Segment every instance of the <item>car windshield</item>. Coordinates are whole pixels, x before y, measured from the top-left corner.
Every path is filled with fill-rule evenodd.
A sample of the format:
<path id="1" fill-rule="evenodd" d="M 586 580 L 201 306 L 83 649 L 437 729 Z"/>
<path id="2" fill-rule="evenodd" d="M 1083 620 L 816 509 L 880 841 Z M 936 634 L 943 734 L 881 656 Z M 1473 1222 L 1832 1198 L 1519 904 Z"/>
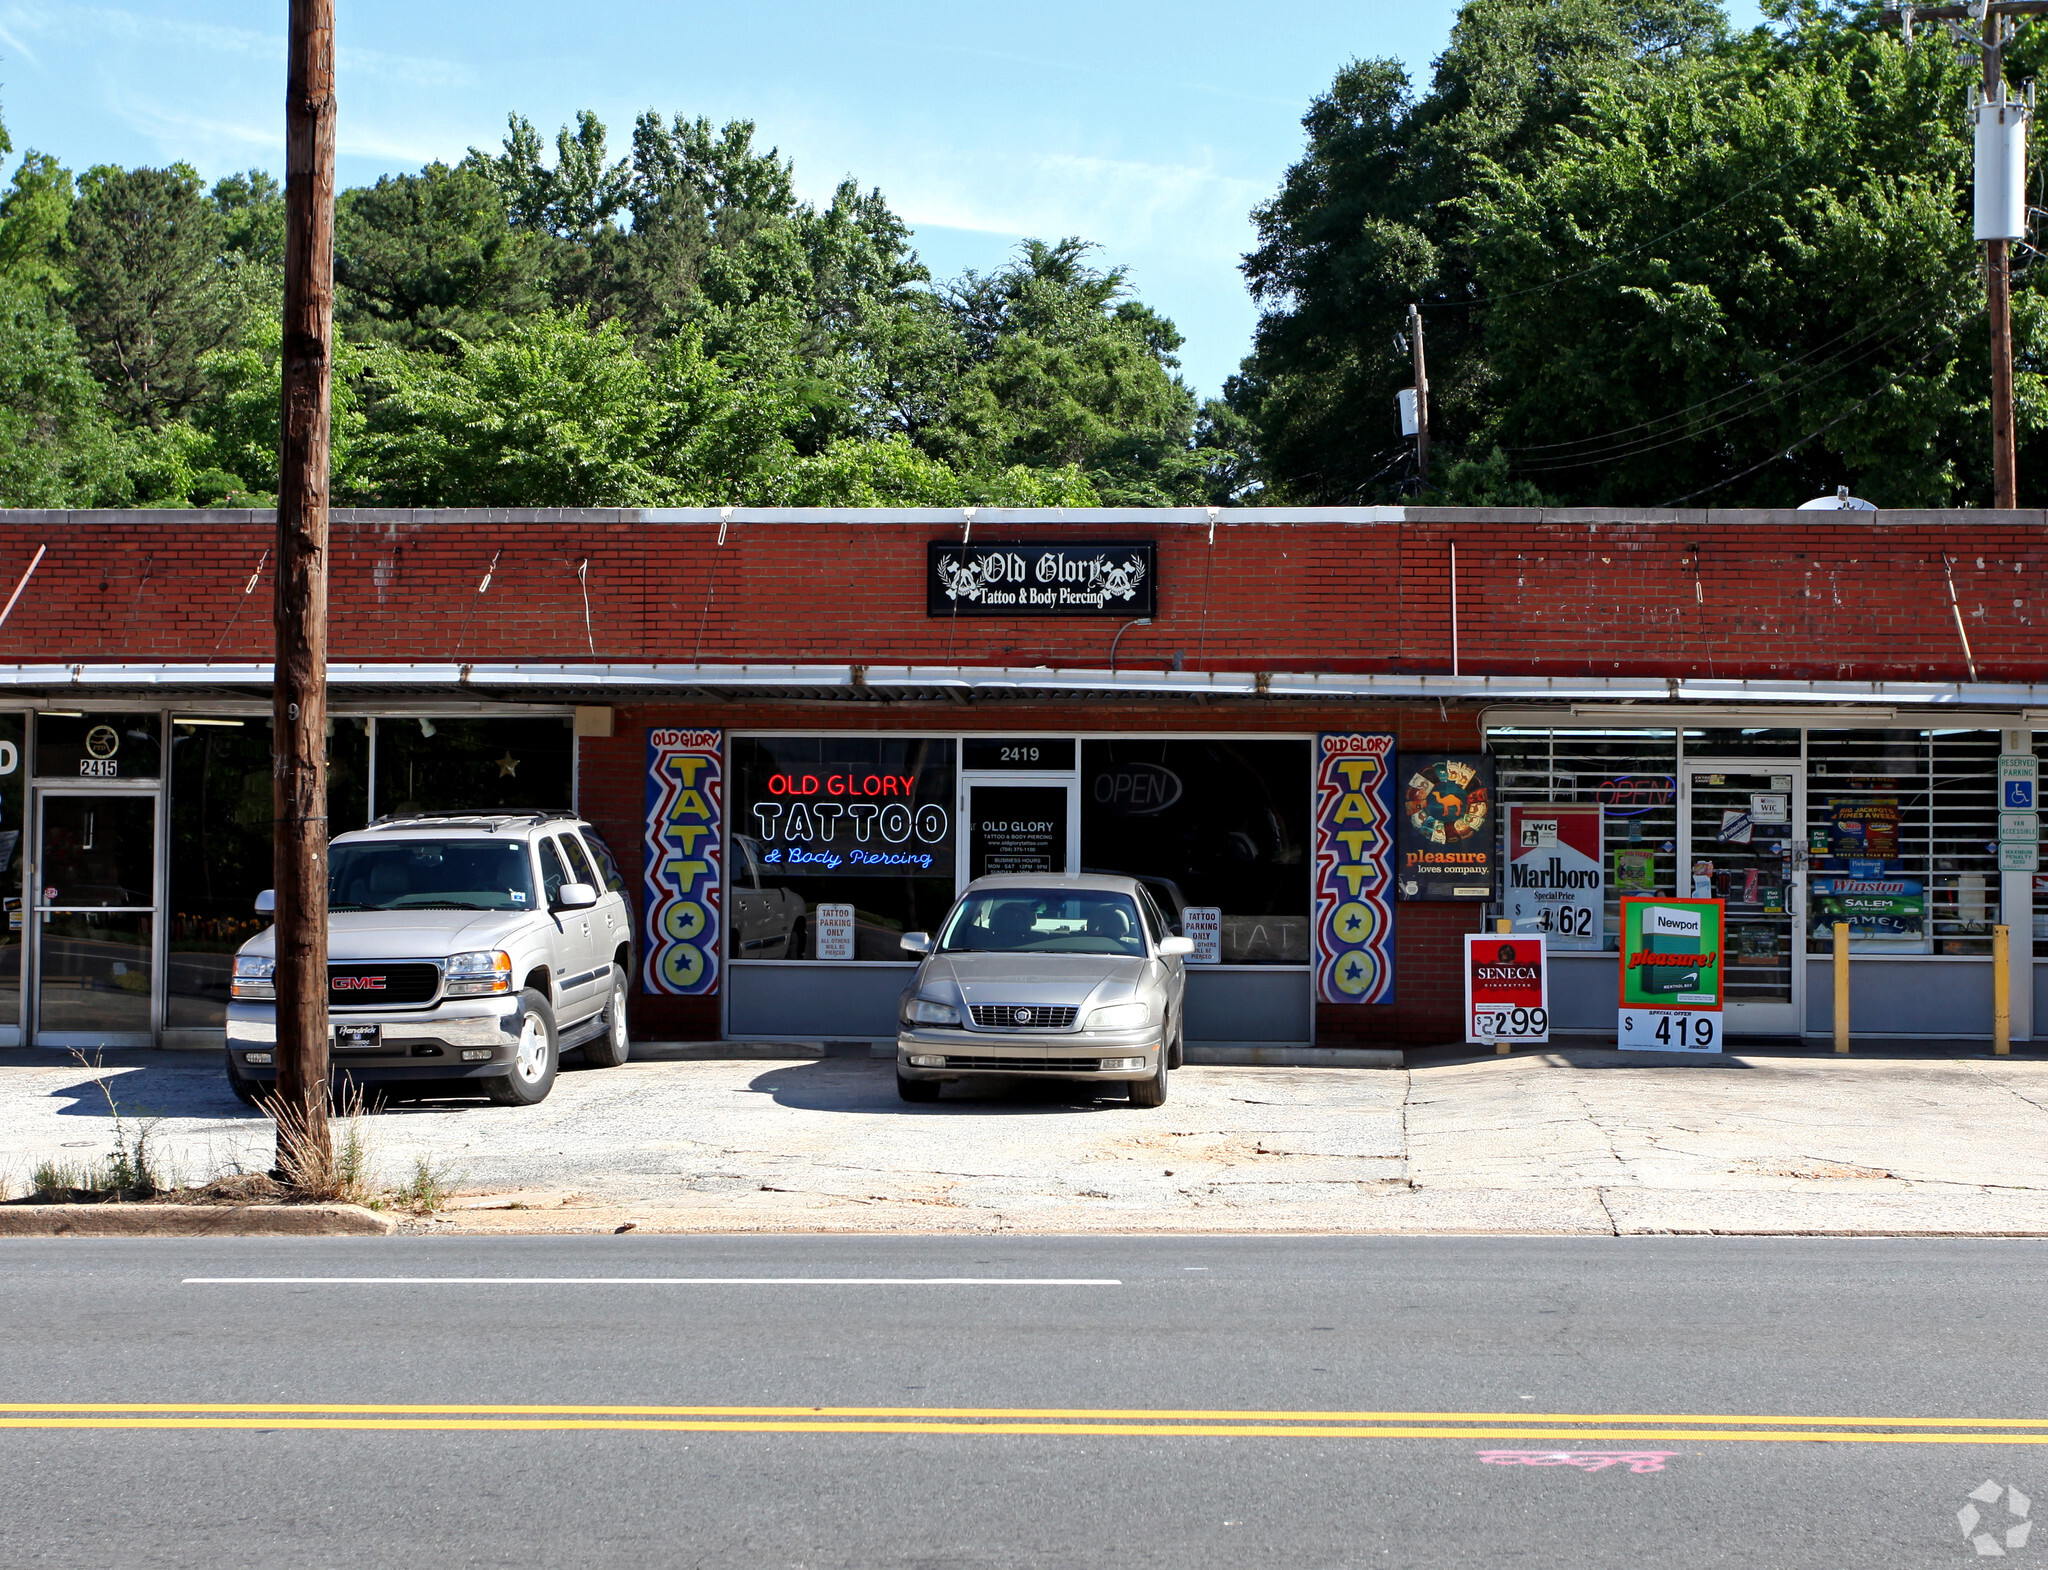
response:
<path id="1" fill-rule="evenodd" d="M 1129 895 L 1095 890 L 998 889 L 966 896 L 948 921 L 939 946 L 944 952 L 1055 953 L 1144 956 L 1146 947 L 1137 907 Z"/>
<path id="2" fill-rule="evenodd" d="M 411 909 L 528 910 L 536 909 L 530 861 L 524 843 L 482 839 L 340 843 L 330 848 L 329 910 L 354 911 Z"/>

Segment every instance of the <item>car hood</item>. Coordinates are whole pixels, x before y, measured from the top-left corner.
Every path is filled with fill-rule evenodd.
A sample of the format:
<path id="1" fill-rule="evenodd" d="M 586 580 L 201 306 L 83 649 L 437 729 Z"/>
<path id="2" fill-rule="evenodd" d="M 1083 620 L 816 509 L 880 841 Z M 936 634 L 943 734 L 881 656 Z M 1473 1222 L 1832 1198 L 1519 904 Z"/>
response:
<path id="1" fill-rule="evenodd" d="M 1014 1003 L 1079 1006 L 1124 1000 L 1136 996 L 1152 976 L 1156 962 L 1144 958 L 1075 954 L 1003 954 L 965 953 L 934 955 L 926 964 L 919 989 L 929 995 L 953 988 L 965 1004 Z"/>
<path id="2" fill-rule="evenodd" d="M 416 910 L 395 912 L 334 912 L 329 915 L 329 959 L 335 961 L 415 959 L 441 958 L 456 953 L 504 946 L 515 933 L 541 919 L 530 913 Z M 247 941 L 241 953 L 275 956 L 275 928 L 271 927 Z"/>

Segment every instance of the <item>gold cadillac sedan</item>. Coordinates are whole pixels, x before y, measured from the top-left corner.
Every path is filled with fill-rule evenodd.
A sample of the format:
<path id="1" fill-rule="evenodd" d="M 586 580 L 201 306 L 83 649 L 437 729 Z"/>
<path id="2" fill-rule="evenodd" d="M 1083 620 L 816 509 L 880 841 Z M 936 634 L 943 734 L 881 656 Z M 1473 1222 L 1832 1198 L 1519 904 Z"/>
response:
<path id="1" fill-rule="evenodd" d="M 937 934 L 905 933 L 902 948 L 924 958 L 899 1007 L 897 1085 L 904 1101 L 936 1100 L 944 1082 L 979 1075 L 1037 1075 L 1125 1082 L 1132 1105 L 1157 1108 L 1167 1097 L 1169 1069 L 1179 1065 L 1184 1037 L 1185 957 L 1193 951 L 1190 939 L 1172 934 L 1150 893 L 1134 878 L 1110 875 L 1017 874 L 979 878 L 965 889 Z"/>

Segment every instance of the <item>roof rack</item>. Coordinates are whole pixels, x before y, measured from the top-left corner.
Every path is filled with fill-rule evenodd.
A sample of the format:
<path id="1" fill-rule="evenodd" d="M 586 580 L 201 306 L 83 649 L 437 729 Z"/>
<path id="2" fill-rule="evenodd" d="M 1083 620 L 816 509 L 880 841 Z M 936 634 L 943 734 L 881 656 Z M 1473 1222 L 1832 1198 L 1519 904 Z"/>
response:
<path id="1" fill-rule="evenodd" d="M 368 826 L 372 830 L 396 828 L 427 824 L 438 826 L 478 826 L 494 831 L 513 824 L 536 824 L 555 821 L 580 821 L 580 814 L 572 810 L 554 809 L 507 809 L 498 811 L 432 812 L 395 813 L 380 816 Z"/>

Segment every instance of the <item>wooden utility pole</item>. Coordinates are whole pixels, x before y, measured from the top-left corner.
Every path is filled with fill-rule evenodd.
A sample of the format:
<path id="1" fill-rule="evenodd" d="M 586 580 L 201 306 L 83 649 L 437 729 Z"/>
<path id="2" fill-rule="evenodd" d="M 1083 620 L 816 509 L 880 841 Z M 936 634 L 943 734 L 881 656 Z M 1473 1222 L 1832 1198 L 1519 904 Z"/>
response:
<path id="1" fill-rule="evenodd" d="M 1426 367 L 1423 321 L 1418 304 L 1411 304 L 1409 322 L 1416 402 L 1419 491 L 1426 494 L 1429 472 L 1429 395 Z"/>
<path id="2" fill-rule="evenodd" d="M 2002 239 L 1985 239 L 1987 310 L 1990 324 L 1992 452 L 1995 508 L 2010 509 L 2017 507 L 2013 365 L 2010 301 L 2010 241 Z M 2003 15 L 1993 13 L 1985 15 L 1982 53 L 1984 98 L 1988 104 L 2003 98 L 2002 56 L 2005 40 L 2016 26 Z"/>
<path id="3" fill-rule="evenodd" d="M 2010 296 L 2010 238 L 1991 237 L 1982 228 L 1990 340 L 1993 506 L 2008 509 L 2017 507 L 2016 448 Z M 2019 17 L 2048 15 L 2048 0 L 1977 0 L 1968 4 L 1902 5 L 1893 0 L 1886 10 L 1899 23 L 1908 48 L 1913 47 L 1915 22 L 1944 23 L 1956 45 L 1978 48 L 1982 64 L 1982 95 L 1985 106 L 2016 105 L 2006 94 L 2002 69 L 2003 48 L 2017 30 Z M 1987 209 L 1985 138 L 1978 135 L 1975 173 L 1979 222 Z M 2014 216 L 2022 220 L 2006 233 L 2024 229 L 2024 198 L 2021 190 Z M 1982 30 L 1974 38 L 1966 28 L 1972 22 Z M 2026 117 L 2031 119 L 2032 93 L 2029 89 Z"/>
<path id="4" fill-rule="evenodd" d="M 304 1176 L 309 1155 L 324 1165 L 330 1158 L 328 1115 L 326 723 L 327 576 L 336 115 L 332 0 L 289 0 L 286 233 L 282 359 L 282 425 L 275 575 L 274 824 L 279 1169 Z M 287 1152 L 287 1118 L 297 1122 L 298 1151 Z"/>

